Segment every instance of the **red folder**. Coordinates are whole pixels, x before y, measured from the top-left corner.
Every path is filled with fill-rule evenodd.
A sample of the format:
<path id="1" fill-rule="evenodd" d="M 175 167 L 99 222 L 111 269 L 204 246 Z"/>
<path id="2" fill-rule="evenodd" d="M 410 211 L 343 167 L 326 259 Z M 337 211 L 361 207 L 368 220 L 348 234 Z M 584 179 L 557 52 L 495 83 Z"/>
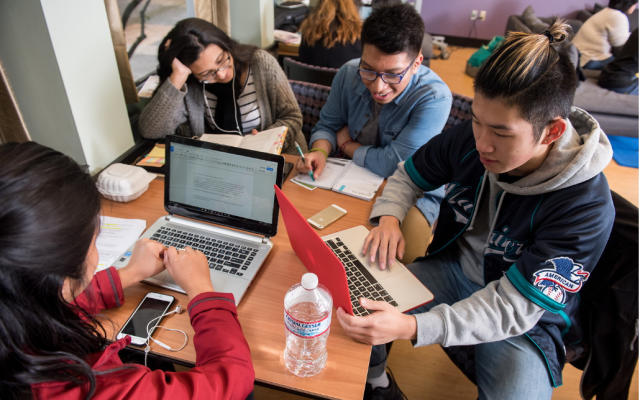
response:
<path id="1" fill-rule="evenodd" d="M 346 275 L 343 264 L 320 237 L 279 188 L 274 184 L 275 191 L 291 245 L 295 253 L 310 272 L 317 275 L 320 283 L 329 290 L 333 298 L 333 303 L 336 308 L 341 307 L 349 314 L 353 315 Z"/>

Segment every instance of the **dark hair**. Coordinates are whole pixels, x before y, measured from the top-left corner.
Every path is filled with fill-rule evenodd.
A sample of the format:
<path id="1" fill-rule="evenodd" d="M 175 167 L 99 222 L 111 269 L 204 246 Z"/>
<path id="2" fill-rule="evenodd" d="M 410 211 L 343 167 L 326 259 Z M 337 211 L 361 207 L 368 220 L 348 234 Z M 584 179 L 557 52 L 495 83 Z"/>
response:
<path id="1" fill-rule="evenodd" d="M 361 40 L 363 44 L 369 44 L 373 45 L 381 51 L 387 54 L 396 54 L 402 52 L 407 52 L 410 58 L 414 58 L 420 53 L 424 36 L 424 23 L 421 17 L 411 4 L 396 4 L 392 5 L 383 5 L 374 7 L 370 15 L 363 24 L 361 36 Z"/>
<path id="2" fill-rule="evenodd" d="M 104 330 L 101 324 L 83 310 L 66 302 L 62 296 L 62 289 L 65 278 L 69 277 L 73 282 L 82 283 L 86 272 L 85 260 L 99 226 L 100 196 L 92 179 L 76 162 L 61 153 L 33 142 L 19 144 L 9 143 L 0 146 L 0 257 L 0 399 L 31 398 L 31 384 L 49 381 L 68 381 L 87 387 L 87 399 L 95 392 L 95 374 L 85 359 L 89 354 L 101 351 L 106 343 Z"/>
<path id="3" fill-rule="evenodd" d="M 508 106 L 517 108 L 525 120 L 532 124 L 534 131 L 534 141 L 539 140 L 545 127 L 557 117 L 568 118 L 577 86 L 577 76 L 575 69 L 568 56 L 556 49 L 569 35 L 571 28 L 562 20 L 556 19 L 546 31 L 553 41 L 545 34 L 538 34 L 519 32 L 509 32 L 503 44 L 483 64 L 476 76 L 474 84 L 475 93 L 490 99 L 498 99 Z"/>
<path id="4" fill-rule="evenodd" d="M 258 47 L 254 46 L 241 44 L 231 38 L 219 28 L 207 21 L 196 18 L 188 18 L 179 21 L 160 43 L 158 51 L 158 59 L 159 65 L 157 71 L 161 84 L 172 74 L 172 59 L 176 58 L 185 65 L 188 66 L 199 59 L 201 53 L 210 45 L 215 44 L 231 54 L 238 75 L 248 66 L 251 59 Z M 189 79 L 196 79 L 190 75 Z M 169 40 L 169 45 L 165 46 Z"/>
<path id="5" fill-rule="evenodd" d="M 630 7 L 639 2 L 636 0 L 610 0 L 609 3 L 608 7 L 614 9 L 618 10 L 626 14 Z"/>

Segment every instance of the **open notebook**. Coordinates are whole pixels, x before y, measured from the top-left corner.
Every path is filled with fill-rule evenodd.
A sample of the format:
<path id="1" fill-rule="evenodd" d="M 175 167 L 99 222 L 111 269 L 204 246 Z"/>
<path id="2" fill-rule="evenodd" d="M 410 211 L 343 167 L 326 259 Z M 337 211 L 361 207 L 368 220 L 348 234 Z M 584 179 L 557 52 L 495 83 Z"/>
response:
<path id="1" fill-rule="evenodd" d="M 325 189 L 329 189 L 341 193 L 365 200 L 371 200 L 384 180 L 384 178 L 370 171 L 366 168 L 357 165 L 351 160 L 332 158 L 328 158 L 326 165 L 320 177 L 314 181 L 309 176 L 307 173 L 301 173 L 292 179 L 294 182 L 309 186 L 313 186 Z"/>
<path id="2" fill-rule="evenodd" d="M 236 134 L 203 134 L 199 139 L 203 141 L 221 144 L 245 149 L 259 151 L 279 155 L 281 152 L 288 128 L 283 126 L 259 132 L 255 135 L 248 134 L 244 136 Z"/>

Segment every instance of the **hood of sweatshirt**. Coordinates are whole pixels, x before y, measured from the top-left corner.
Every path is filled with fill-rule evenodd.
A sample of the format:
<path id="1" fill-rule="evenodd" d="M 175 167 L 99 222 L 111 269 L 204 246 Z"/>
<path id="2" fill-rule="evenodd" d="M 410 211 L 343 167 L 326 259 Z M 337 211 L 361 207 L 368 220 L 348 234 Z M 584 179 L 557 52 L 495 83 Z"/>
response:
<path id="1" fill-rule="evenodd" d="M 601 172 L 611 161 L 613 152 L 609 140 L 595 119 L 584 110 L 574 107 L 568 119 L 567 131 L 553 145 L 542 165 L 530 175 L 524 177 L 513 183 L 500 182 L 494 173 L 488 174 L 491 181 L 496 183 L 506 192 L 519 195 L 536 195 L 562 189 L 587 181 Z"/>

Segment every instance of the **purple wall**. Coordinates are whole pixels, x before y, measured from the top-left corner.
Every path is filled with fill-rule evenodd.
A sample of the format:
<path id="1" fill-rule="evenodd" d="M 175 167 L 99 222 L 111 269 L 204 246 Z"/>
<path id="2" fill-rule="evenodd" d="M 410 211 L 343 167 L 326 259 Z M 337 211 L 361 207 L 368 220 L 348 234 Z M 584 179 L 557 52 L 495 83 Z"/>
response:
<path id="1" fill-rule="evenodd" d="M 470 20 L 471 10 L 485 10 L 487 14 L 486 21 L 476 21 L 477 38 L 484 39 L 489 39 L 497 35 L 503 35 L 509 15 L 515 14 L 521 15 L 528 5 L 532 5 L 536 14 L 540 17 L 548 17 L 556 15 L 566 18 L 573 18 L 580 9 L 592 9 L 595 1 L 575 0 L 540 0 L 536 2 L 529 0 L 459 0 L 437 1 L 423 0 L 421 13 L 427 32 L 451 36 L 468 37 L 473 21 Z M 600 4 L 608 4 L 608 0 L 601 0 Z"/>

